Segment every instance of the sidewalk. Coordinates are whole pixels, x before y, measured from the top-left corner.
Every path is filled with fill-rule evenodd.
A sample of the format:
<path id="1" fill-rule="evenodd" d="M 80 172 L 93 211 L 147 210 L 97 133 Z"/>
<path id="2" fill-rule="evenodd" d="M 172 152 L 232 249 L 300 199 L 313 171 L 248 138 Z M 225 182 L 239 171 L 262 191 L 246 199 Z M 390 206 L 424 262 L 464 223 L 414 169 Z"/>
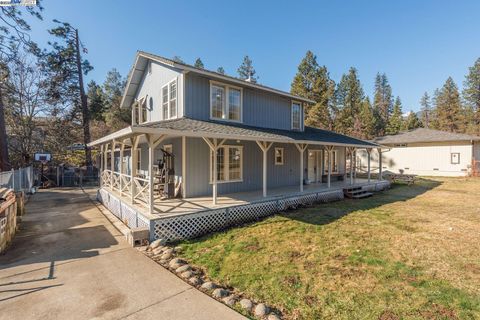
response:
<path id="1" fill-rule="evenodd" d="M 0 319 L 169 319 L 245 319 L 241 315 L 185 283 L 174 275 L 126 244 L 124 237 L 101 213 L 81 189 L 45 189 L 32 197 L 27 205 L 27 213 L 13 244 L 0 259 Z"/>

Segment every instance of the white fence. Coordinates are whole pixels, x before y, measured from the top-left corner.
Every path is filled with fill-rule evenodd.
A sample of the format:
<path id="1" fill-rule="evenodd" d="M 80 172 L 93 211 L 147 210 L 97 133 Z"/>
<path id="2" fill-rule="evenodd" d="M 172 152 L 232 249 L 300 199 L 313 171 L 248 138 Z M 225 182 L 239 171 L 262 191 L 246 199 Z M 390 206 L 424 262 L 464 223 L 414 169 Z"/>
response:
<path id="1" fill-rule="evenodd" d="M 12 189 L 17 192 L 19 191 L 30 192 L 30 191 L 34 184 L 34 177 L 33 166 L 28 167 L 15 170 L 0 172 L 0 187 L 4 187 Z"/>

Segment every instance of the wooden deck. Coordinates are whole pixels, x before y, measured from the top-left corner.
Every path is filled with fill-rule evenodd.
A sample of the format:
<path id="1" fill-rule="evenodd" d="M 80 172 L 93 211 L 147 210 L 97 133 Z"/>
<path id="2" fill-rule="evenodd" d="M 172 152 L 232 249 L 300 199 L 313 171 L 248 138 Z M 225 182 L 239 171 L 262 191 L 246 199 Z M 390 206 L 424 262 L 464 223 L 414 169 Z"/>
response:
<path id="1" fill-rule="evenodd" d="M 168 217 L 193 213 L 201 211 L 223 208 L 251 203 L 259 201 L 264 201 L 289 196 L 300 195 L 315 192 L 339 190 L 352 186 L 349 181 L 336 181 L 331 183 L 331 188 L 328 188 L 326 183 L 317 183 L 308 185 L 304 185 L 304 192 L 299 192 L 299 186 L 293 186 L 269 189 L 266 199 L 262 195 L 262 190 L 247 192 L 242 192 L 230 194 L 218 195 L 217 201 L 217 205 L 213 205 L 211 196 L 199 197 L 183 199 L 168 199 L 162 200 L 158 198 L 155 199 L 155 213 L 152 215 L 148 213 L 148 209 L 142 204 L 138 203 L 132 206 L 143 215 L 151 219 L 162 217 Z M 369 184 L 367 179 L 356 179 L 353 185 L 358 186 L 373 185 L 379 181 L 373 179 Z M 125 203 L 130 203 L 130 198 L 127 196 L 120 197 L 119 192 L 108 189 L 107 190 Z"/>

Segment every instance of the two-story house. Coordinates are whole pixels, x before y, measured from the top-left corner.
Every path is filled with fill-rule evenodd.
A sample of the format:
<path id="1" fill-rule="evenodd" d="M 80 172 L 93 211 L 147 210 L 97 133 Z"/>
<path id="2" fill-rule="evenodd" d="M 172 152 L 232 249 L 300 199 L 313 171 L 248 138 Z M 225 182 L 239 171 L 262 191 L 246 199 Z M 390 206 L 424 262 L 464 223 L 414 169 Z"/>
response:
<path id="1" fill-rule="evenodd" d="M 357 148 L 381 151 L 376 144 L 328 131 L 309 127 L 304 124 L 304 108 L 313 101 L 262 85 L 198 68 L 144 52 L 138 52 L 129 75 L 121 107 L 132 107 L 132 125 L 91 143 L 90 146 L 99 146 L 101 151 L 101 190 L 121 199 L 151 215 L 185 214 L 203 210 L 226 207 L 230 204 L 247 203 L 290 195 L 307 194 L 316 191 L 341 190 L 345 184 L 360 183 L 355 178 L 353 156 Z M 362 182 L 370 183 L 370 169 L 367 180 Z"/>

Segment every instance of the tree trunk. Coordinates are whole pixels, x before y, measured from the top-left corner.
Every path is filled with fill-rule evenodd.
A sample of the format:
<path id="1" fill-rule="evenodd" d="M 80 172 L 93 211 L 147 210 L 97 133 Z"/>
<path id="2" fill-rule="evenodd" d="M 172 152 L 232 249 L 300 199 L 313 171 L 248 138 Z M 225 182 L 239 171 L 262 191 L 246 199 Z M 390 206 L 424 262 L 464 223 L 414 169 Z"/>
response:
<path id="1" fill-rule="evenodd" d="M 0 171 L 7 171 L 11 169 L 8 152 L 8 146 L 6 130 L 5 121 L 4 109 L 3 98 L 2 92 L 0 87 Z"/>
<path id="2" fill-rule="evenodd" d="M 89 124 L 90 118 L 87 102 L 87 98 L 85 94 L 81 61 L 79 40 L 78 29 L 75 30 L 76 52 L 76 57 L 77 69 L 79 77 L 79 84 L 81 104 L 82 112 L 83 126 L 84 134 L 85 156 L 86 160 L 87 172 L 91 172 L 92 160 L 91 149 L 87 145 L 90 141 L 90 128 Z"/>

